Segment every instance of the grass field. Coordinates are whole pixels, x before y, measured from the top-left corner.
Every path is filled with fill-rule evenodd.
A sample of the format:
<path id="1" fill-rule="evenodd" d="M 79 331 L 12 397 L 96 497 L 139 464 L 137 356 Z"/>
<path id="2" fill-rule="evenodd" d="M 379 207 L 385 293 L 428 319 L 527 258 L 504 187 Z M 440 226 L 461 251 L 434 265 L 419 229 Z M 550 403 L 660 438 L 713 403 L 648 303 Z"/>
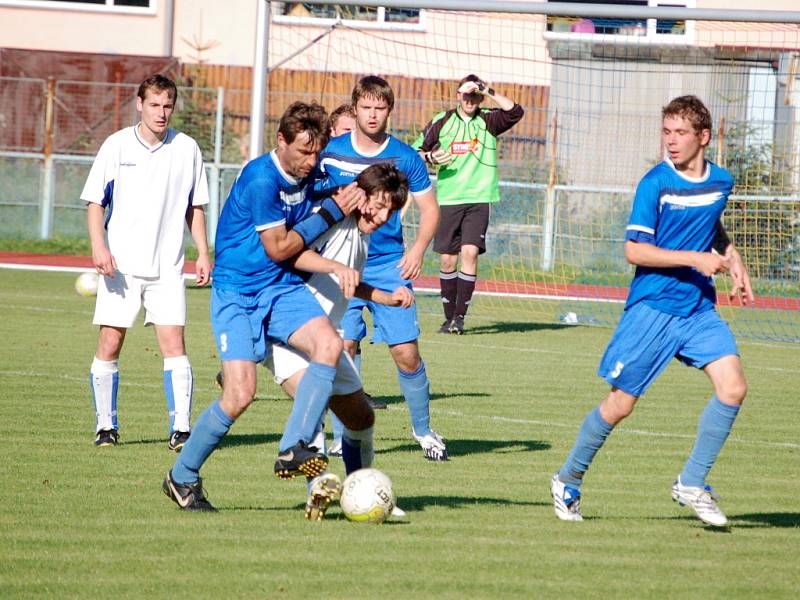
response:
<path id="1" fill-rule="evenodd" d="M 800 534 L 797 385 L 800 368 L 800 346 L 740 342 L 751 393 L 711 477 L 733 526 L 715 532 L 670 501 L 669 489 L 692 444 L 697 418 L 710 393 L 704 374 L 673 364 L 649 391 L 632 417 L 616 430 L 596 460 L 584 486 L 584 523 L 562 523 L 553 516 L 547 481 L 567 453 L 583 415 L 606 393 L 606 386 L 594 373 L 610 329 L 473 319 L 470 334 L 462 337 L 433 335 L 440 321 L 433 299 L 421 299 L 422 350 L 433 384 L 432 423 L 449 441 L 451 460 L 441 465 L 425 461 L 409 433 L 409 424 L 385 347 L 365 348 L 365 388 L 391 405 L 378 414 L 376 465 L 391 476 L 408 520 L 375 527 L 350 523 L 333 507 L 322 524 L 303 520 L 304 483 L 279 481 L 271 474 L 278 438 L 290 406 L 264 372 L 257 399 L 202 472 L 210 498 L 221 511 L 215 515 L 181 513 L 160 491 L 160 483 L 175 458 L 166 448 L 166 410 L 161 388 L 162 366 L 152 331 L 139 326 L 130 331 L 121 360 L 120 414 L 122 442 L 117 448 L 97 450 L 92 446 L 94 417 L 87 381 L 96 335 L 90 321 L 94 303 L 73 293 L 74 274 L 1 270 L 0 449 L 5 457 L 0 474 L 0 598 L 31 597 L 144 598 L 157 597 L 252 598 L 795 598 L 800 588 Z M 187 342 L 196 378 L 196 416 L 214 397 L 217 362 L 208 320 L 208 290 L 191 290 Z M 334 459 L 333 468 L 342 475 L 342 463 Z"/>

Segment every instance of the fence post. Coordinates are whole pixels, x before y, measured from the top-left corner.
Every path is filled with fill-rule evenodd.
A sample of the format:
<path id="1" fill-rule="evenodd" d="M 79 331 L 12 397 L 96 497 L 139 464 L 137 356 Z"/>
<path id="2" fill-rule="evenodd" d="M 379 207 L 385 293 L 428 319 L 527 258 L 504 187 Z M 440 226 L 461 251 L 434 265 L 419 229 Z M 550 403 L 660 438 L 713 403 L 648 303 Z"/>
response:
<path id="1" fill-rule="evenodd" d="M 52 151 L 53 141 L 54 100 L 56 83 L 54 77 L 48 77 L 45 121 L 44 146 L 43 150 L 44 158 L 40 203 L 40 239 L 48 239 L 52 236 L 53 214 L 53 203 L 54 197 L 53 193 L 54 179 Z"/>
<path id="2" fill-rule="evenodd" d="M 548 271 L 552 270 L 554 263 L 555 225 L 557 193 L 555 187 L 557 180 L 556 151 L 557 131 L 557 113 L 552 118 L 552 135 L 550 145 L 550 158 L 548 170 L 548 184 L 546 189 L 544 215 L 541 263 L 541 267 L 543 271 Z"/>
<path id="3" fill-rule="evenodd" d="M 209 209 L 207 217 L 208 225 L 208 234 L 211 244 L 215 238 L 216 230 L 220 208 L 220 167 L 222 160 L 223 130 L 224 124 L 224 112 L 225 88 L 220 85 L 217 89 L 217 101 L 215 127 L 214 148 L 214 161 L 210 170 L 210 186 Z"/>

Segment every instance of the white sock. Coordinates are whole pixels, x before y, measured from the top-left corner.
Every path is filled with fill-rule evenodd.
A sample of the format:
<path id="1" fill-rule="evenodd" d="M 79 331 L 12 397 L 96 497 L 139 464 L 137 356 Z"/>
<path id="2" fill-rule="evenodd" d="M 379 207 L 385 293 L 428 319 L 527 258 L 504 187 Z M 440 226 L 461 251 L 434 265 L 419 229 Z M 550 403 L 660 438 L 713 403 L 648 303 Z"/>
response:
<path id="1" fill-rule="evenodd" d="M 193 375 L 190 363 L 187 356 L 164 358 L 164 389 L 166 397 L 170 421 L 170 431 L 190 431 L 193 388 Z"/>
<path id="2" fill-rule="evenodd" d="M 373 433 L 374 427 L 370 427 L 366 429 L 355 431 L 345 427 L 343 437 L 347 438 L 351 440 L 358 441 L 360 447 L 361 463 L 361 468 L 368 468 L 372 466 L 374 459 Z"/>
<path id="3" fill-rule="evenodd" d="M 94 357 L 90 371 L 90 384 L 93 396 L 96 414 L 96 431 L 115 429 L 119 430 L 117 418 L 117 396 L 119 376 L 118 360 L 104 361 Z"/>

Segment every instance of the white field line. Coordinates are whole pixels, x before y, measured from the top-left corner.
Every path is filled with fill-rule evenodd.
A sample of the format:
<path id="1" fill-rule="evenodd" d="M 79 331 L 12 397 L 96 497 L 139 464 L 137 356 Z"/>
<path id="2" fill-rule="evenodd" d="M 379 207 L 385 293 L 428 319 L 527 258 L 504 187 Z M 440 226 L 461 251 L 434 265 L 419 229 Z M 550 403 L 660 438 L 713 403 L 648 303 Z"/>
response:
<path id="1" fill-rule="evenodd" d="M 95 271 L 93 268 L 85 267 L 67 267 L 44 265 L 36 265 L 12 263 L 4 263 L 0 262 L 0 268 L 15 270 L 28 270 L 33 271 L 56 272 L 79 273 Z M 187 273 L 184 273 L 184 279 L 194 279 L 195 275 Z"/>
<path id="2" fill-rule="evenodd" d="M 567 423 L 563 422 L 531 419 L 512 418 L 493 415 L 485 415 L 447 410 L 438 410 L 434 412 L 463 419 L 476 419 L 489 421 L 562 428 L 576 429 L 578 424 L 574 422 Z M 17 377 L 59 379 L 65 381 L 87 383 L 88 377 L 79 377 L 68 375 L 26 371 L 0 371 L 0 377 Z M 679 439 L 694 439 L 694 435 L 634 429 L 620 427 L 615 429 L 615 432 L 647 437 Z M 728 438 L 728 442 L 754 446 L 796 449 L 800 449 L 800 444 L 787 442 L 774 442 L 758 440 L 749 440 L 733 436 Z M 120 384 L 127 387 L 150 389 L 161 389 L 162 385 L 136 382 L 126 382 L 123 378 Z M 406 411 L 404 406 L 390 406 L 389 409 L 393 411 Z M 258 396 L 264 399 L 279 399 L 279 396 Z"/>

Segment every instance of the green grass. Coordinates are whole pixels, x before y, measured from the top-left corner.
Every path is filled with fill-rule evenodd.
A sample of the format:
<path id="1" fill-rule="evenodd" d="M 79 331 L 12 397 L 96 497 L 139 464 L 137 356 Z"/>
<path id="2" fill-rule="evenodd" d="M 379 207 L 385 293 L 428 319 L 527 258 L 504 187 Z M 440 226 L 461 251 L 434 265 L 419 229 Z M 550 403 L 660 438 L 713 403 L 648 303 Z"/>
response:
<path id="1" fill-rule="evenodd" d="M 594 372 L 611 330 L 495 320 L 482 316 L 472 319 L 473 334 L 461 337 L 433 335 L 440 319 L 433 299 L 421 299 L 422 350 L 433 383 L 432 424 L 448 439 L 452 460 L 443 464 L 427 463 L 410 437 L 408 418 L 385 347 L 365 347 L 365 383 L 369 392 L 391 403 L 376 425 L 377 466 L 389 474 L 408 521 L 375 527 L 346 522 L 335 507 L 321 524 L 303 520 L 304 484 L 280 481 L 271 474 L 278 439 L 290 407 L 264 372 L 256 400 L 203 470 L 206 487 L 220 514 L 184 514 L 160 492 L 160 481 L 175 459 L 166 447 L 165 403 L 161 389 L 162 367 L 152 331 L 138 325 L 130 331 L 121 360 L 120 416 L 123 442 L 113 450 L 93 448 L 93 411 L 86 381 L 97 333 L 91 324 L 93 302 L 72 292 L 74 275 L 0 270 L 0 300 L 4 308 L 0 362 L 0 450 L 4 457 L 0 480 L 0 597 L 397 598 L 794 598 L 800 586 L 800 512 L 798 508 L 797 378 L 800 373 L 800 346 L 741 342 L 751 393 L 711 478 L 733 525 L 730 530 L 712 531 L 669 500 L 669 487 L 690 449 L 697 419 L 711 391 L 704 374 L 674 364 L 653 386 L 632 417 L 616 430 L 595 462 L 584 487 L 584 523 L 561 523 L 552 513 L 547 480 L 568 452 L 582 416 L 607 392 Z M 196 376 L 196 416 L 217 395 L 212 380 L 218 366 L 208 320 L 208 290 L 190 290 L 187 341 Z"/>

